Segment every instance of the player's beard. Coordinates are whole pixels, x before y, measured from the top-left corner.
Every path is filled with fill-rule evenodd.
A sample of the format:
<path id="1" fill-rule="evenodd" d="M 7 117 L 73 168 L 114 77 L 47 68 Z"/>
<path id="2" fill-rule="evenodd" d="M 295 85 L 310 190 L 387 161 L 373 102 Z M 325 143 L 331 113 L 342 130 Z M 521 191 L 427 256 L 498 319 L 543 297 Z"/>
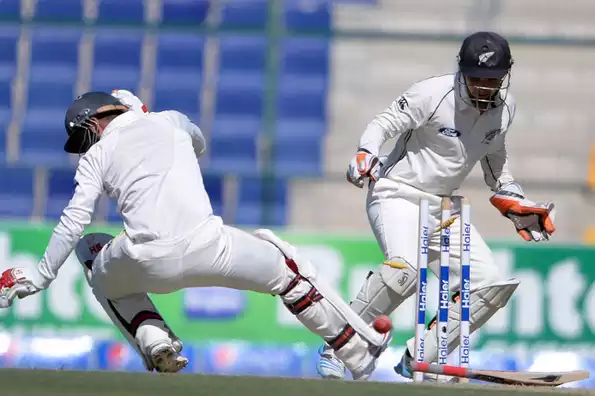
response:
<path id="1" fill-rule="evenodd" d="M 504 77 L 503 77 L 499 86 L 498 87 L 470 86 L 465 76 L 461 75 L 458 82 L 463 85 L 466 90 L 469 101 L 465 101 L 478 110 L 482 112 L 501 105 L 505 102 L 510 84 L 510 72 Z M 489 94 L 479 94 L 484 92 L 489 92 Z"/>
<path id="2" fill-rule="evenodd" d="M 471 100 L 474 105 L 474 107 L 481 111 L 484 111 L 492 107 L 495 107 L 500 91 L 499 89 L 495 89 L 491 90 L 492 92 L 488 95 L 474 95 L 470 90 L 468 86 L 467 87 L 469 96 Z"/>

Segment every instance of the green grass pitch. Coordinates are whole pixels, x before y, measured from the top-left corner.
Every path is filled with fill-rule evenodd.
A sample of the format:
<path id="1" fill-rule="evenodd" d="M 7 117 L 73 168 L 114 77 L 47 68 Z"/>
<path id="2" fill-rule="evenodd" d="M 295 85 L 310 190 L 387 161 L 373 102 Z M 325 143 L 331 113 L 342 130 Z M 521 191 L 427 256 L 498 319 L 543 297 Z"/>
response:
<path id="1" fill-rule="evenodd" d="M 120 396 L 144 396 L 153 395 L 176 396 L 328 396 L 470 396 L 505 396 L 509 394 L 516 396 L 532 396 L 564 394 L 595 396 L 595 392 L 586 390 L 519 388 L 493 386 L 462 385 L 428 385 L 395 383 L 340 381 L 333 381 L 318 379 L 302 379 L 226 376 L 213 376 L 186 374 L 168 374 L 104 372 L 30 370 L 0 369 L 1 396 L 63 396 L 68 395 L 93 396 L 97 395 Z"/>

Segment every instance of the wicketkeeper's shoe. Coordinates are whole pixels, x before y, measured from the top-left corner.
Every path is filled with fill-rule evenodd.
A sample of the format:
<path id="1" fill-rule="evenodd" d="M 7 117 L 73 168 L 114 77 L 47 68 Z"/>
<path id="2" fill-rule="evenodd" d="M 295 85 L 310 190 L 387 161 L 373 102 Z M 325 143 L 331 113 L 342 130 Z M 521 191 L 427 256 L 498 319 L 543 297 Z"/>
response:
<path id="1" fill-rule="evenodd" d="M 328 346 L 327 344 L 323 344 L 318 351 L 320 357 L 317 363 L 316 368 L 318 373 L 322 378 L 329 379 L 343 379 L 345 375 L 346 370 L 345 366 L 335 355 L 333 349 Z"/>
<path id="2" fill-rule="evenodd" d="M 178 354 L 177 348 L 181 348 L 181 344 L 175 347 L 171 344 L 166 342 L 161 342 L 149 348 L 149 358 L 152 366 L 157 372 L 164 373 L 175 373 L 181 370 L 187 366 L 190 360 Z"/>
<path id="3" fill-rule="evenodd" d="M 405 378 L 411 379 L 413 378 L 412 374 L 411 365 L 413 358 L 410 353 L 408 349 L 406 348 L 401 360 L 398 365 L 394 367 L 395 372 Z"/>

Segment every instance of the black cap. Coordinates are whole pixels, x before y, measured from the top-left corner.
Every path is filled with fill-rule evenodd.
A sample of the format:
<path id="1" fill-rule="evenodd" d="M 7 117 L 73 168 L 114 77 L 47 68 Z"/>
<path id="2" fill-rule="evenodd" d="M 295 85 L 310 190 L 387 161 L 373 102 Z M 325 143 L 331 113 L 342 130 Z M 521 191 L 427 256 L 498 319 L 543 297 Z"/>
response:
<path id="1" fill-rule="evenodd" d="M 481 31 L 472 34 L 463 41 L 458 58 L 459 71 L 465 76 L 483 78 L 503 78 L 510 71 L 513 61 L 508 41 L 498 33 Z"/>
<path id="2" fill-rule="evenodd" d="M 64 147 L 65 152 L 78 154 L 86 152 L 92 143 L 88 141 L 86 122 L 92 117 L 99 115 L 100 113 L 125 112 L 129 108 L 113 96 L 104 92 L 88 92 L 76 98 L 67 110 L 65 118 L 65 128 L 68 135 L 68 139 Z"/>

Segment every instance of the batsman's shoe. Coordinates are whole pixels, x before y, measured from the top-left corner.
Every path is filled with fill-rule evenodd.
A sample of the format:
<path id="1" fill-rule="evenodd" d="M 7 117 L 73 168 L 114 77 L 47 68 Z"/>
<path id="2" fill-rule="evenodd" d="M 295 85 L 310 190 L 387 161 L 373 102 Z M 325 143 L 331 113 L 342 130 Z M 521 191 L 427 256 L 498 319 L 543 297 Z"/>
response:
<path id="1" fill-rule="evenodd" d="M 177 353 L 181 353 L 183 349 L 183 344 L 181 340 L 175 335 L 171 329 L 170 329 L 168 334 L 171 341 L 172 345 L 174 349 Z"/>
<path id="2" fill-rule="evenodd" d="M 155 345 L 150 348 L 149 357 L 152 368 L 161 373 L 175 373 L 181 370 L 187 366 L 190 360 L 178 354 L 177 349 L 181 347 L 181 344 L 176 346 L 166 342 L 162 342 Z"/>
<path id="3" fill-rule="evenodd" d="M 172 345 L 174 349 L 177 353 L 181 353 L 183 349 L 183 343 L 178 339 L 176 339 L 172 341 Z"/>
<path id="4" fill-rule="evenodd" d="M 346 369 L 344 364 L 336 357 L 333 350 L 327 344 L 323 344 L 319 349 L 319 359 L 317 363 L 316 368 L 318 373 L 322 378 L 329 379 L 344 379 Z"/>
<path id="5" fill-rule="evenodd" d="M 377 367 L 378 359 L 382 353 L 386 350 L 392 338 L 393 331 L 391 330 L 384 334 L 384 338 L 382 344 L 379 346 L 375 346 L 369 345 L 369 351 L 368 358 L 359 368 L 355 369 L 350 369 L 352 376 L 354 380 L 367 380 L 372 374 Z"/>

